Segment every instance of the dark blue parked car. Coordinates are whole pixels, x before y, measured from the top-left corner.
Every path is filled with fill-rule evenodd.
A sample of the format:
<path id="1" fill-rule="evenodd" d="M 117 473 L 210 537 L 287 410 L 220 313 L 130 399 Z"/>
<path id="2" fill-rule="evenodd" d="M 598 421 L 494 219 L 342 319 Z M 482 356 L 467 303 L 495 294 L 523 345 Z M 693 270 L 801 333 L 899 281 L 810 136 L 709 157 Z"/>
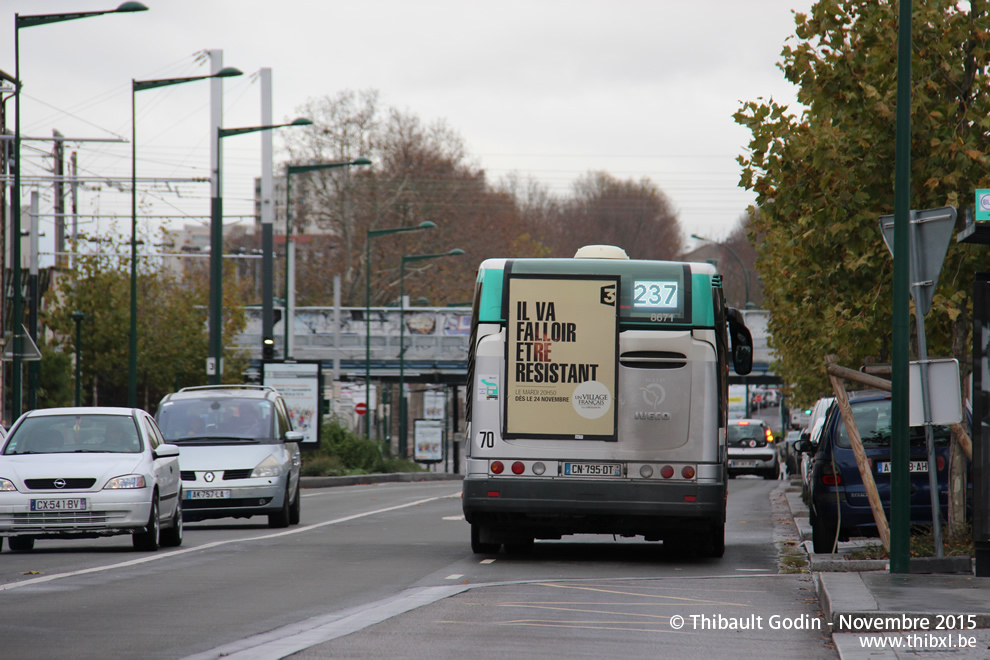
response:
<path id="1" fill-rule="evenodd" d="M 845 426 L 837 405 L 832 405 L 815 454 L 810 482 L 811 492 L 810 520 L 813 530 L 813 544 L 815 553 L 832 553 L 837 536 L 842 542 L 856 536 L 877 537 L 878 532 Z M 884 510 L 889 522 L 890 516 L 890 477 L 891 403 L 890 394 L 882 391 L 850 392 L 850 403 Z M 910 524 L 931 524 L 931 504 L 924 427 L 910 427 Z M 949 427 L 935 426 L 934 431 L 937 476 L 943 520 L 948 500 L 948 466 L 951 433 Z"/>

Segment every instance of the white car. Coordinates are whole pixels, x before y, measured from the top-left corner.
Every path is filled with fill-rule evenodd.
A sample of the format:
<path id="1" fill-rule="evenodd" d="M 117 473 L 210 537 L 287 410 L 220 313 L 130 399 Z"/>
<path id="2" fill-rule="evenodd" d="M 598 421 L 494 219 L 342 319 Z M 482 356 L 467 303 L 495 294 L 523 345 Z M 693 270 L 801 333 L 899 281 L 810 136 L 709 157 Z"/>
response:
<path id="1" fill-rule="evenodd" d="M 134 549 L 154 551 L 161 545 L 178 546 L 183 542 L 179 448 L 165 442 L 152 416 L 139 409 L 96 407 L 92 408 L 59 408 L 30 411 L 19 418 L 8 433 L 0 458 L 0 537 L 6 536 L 11 551 L 30 551 L 38 538 L 80 538 L 132 534 Z"/>

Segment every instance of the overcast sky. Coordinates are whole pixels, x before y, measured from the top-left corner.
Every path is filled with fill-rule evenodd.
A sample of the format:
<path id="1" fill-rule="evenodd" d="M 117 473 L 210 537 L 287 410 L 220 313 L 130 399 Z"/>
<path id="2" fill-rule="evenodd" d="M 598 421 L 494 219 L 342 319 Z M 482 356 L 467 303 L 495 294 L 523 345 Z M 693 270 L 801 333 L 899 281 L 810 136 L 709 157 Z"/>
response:
<path id="1" fill-rule="evenodd" d="M 537 0 L 489 2 L 457 0 L 143 0 L 151 11 L 91 18 L 20 30 L 22 135 L 50 138 L 53 128 L 70 138 L 130 139 L 131 80 L 207 74 L 209 65 L 196 54 L 209 49 L 223 49 L 224 65 L 238 67 L 248 75 L 224 82 L 224 127 L 260 124 L 260 86 L 254 74 L 262 67 L 272 68 L 275 122 L 293 119 L 303 102 L 349 90 L 378 89 L 384 104 L 406 110 L 427 122 L 442 119 L 463 138 L 471 159 L 494 183 L 509 172 L 536 178 L 554 191 L 566 194 L 575 180 L 588 171 L 605 170 L 622 179 L 650 178 L 670 197 L 685 231 L 720 239 L 729 233 L 754 196 L 738 187 L 739 167 L 735 161 L 750 135 L 731 120 L 741 101 L 765 97 L 793 103 L 794 92 L 778 68 L 782 46 L 794 31 L 793 11 L 808 12 L 813 0 Z M 138 94 L 138 176 L 209 177 L 209 83 L 202 82 Z M 224 140 L 224 213 L 252 215 L 252 178 L 260 175 L 260 137 L 251 135 Z M 109 9 L 119 0 L 0 0 L 4 25 L 0 26 L 0 69 L 14 74 L 14 16 Z M 70 142 L 67 151 L 77 151 L 81 175 L 130 177 L 130 143 Z M 178 194 L 155 191 L 150 214 L 209 215 L 209 186 L 177 183 Z M 79 208 L 80 214 L 130 216 L 130 196 L 105 186 L 89 186 Z M 52 165 L 35 151 L 50 152 L 51 142 L 26 142 L 27 176 Z M 106 232 L 107 220 L 86 219 L 89 233 Z M 8 127 L 13 128 L 13 101 L 7 102 Z M 51 186 L 40 188 L 50 209 Z"/>

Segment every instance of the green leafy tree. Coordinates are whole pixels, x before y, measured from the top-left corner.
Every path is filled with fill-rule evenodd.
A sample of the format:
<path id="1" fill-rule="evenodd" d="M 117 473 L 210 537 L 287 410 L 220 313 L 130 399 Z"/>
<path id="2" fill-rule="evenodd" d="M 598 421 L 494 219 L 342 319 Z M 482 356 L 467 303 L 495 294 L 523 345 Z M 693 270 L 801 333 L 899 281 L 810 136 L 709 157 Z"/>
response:
<path id="1" fill-rule="evenodd" d="M 125 243 L 111 243 L 102 253 L 78 256 L 76 270 L 63 274 L 57 285 L 48 291 L 41 320 L 55 338 L 43 350 L 39 403 L 46 405 L 64 405 L 74 397 L 74 379 L 75 325 L 71 315 L 76 310 L 86 315 L 81 325 L 81 373 L 83 405 L 127 406 L 128 395 L 130 307 L 130 264 Z M 184 274 L 173 273 L 150 259 L 138 271 L 138 406 L 152 411 L 162 396 L 178 387 L 206 384 L 205 363 L 208 334 L 206 319 L 207 279 L 195 268 Z M 224 297 L 224 336 L 230 338 L 241 332 L 246 324 L 241 302 L 243 294 L 238 287 L 227 284 Z M 225 352 L 224 382 L 240 382 L 248 360 L 247 356 L 228 348 Z M 224 275 L 233 275 L 233 266 L 228 266 Z M 66 382 L 71 393 L 66 401 Z"/>
<path id="2" fill-rule="evenodd" d="M 773 100 L 746 101 L 734 119 L 752 132 L 748 154 L 740 157 L 743 186 L 756 192 L 759 213 L 754 214 L 749 237 L 760 247 L 757 265 L 765 288 L 766 306 L 772 313 L 770 329 L 779 360 L 776 369 L 787 383 L 794 383 L 796 403 L 806 404 L 829 389 L 822 364 L 825 354 L 837 353 L 840 364 L 856 366 L 868 357 L 887 362 L 890 353 L 892 261 L 879 231 L 878 216 L 892 213 L 895 153 L 897 5 L 891 2 L 822 0 L 814 5 L 810 15 L 796 14 L 796 40 L 783 48 L 781 68 L 786 78 L 798 87 L 798 100 L 805 108 L 797 114 Z M 964 6 L 949 0 L 914 2 L 912 78 L 911 209 L 921 209 L 966 203 L 975 188 L 987 186 L 990 103 L 986 80 L 988 24 L 981 1 Z M 965 356 L 969 290 L 983 250 L 951 243 L 927 324 L 929 354 Z"/>

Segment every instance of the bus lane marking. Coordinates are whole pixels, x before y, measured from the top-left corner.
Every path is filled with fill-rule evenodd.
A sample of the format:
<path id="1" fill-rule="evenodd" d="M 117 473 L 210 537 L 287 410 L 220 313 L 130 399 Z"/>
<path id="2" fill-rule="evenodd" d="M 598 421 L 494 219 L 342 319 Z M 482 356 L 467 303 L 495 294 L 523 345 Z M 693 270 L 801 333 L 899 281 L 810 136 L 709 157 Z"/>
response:
<path id="1" fill-rule="evenodd" d="M 173 558 L 192 553 L 238 543 L 273 539 L 292 535 L 379 514 L 421 505 L 427 503 L 460 496 L 459 490 L 457 493 L 427 498 L 322 522 L 298 527 L 285 531 L 244 538 L 217 541 L 194 547 L 159 553 L 122 562 L 62 573 L 53 574 L 16 582 L 0 585 L 0 592 L 41 584 L 64 578 L 86 575 L 135 566 L 155 561 Z"/>

